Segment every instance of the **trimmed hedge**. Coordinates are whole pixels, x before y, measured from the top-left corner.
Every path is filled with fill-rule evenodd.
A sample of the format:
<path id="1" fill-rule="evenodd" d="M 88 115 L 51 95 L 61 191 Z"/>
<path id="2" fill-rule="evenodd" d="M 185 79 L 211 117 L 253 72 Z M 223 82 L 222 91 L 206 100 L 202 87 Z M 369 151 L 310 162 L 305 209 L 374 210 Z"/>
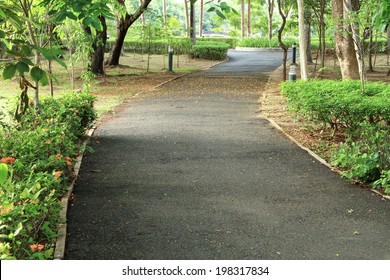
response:
<path id="1" fill-rule="evenodd" d="M 228 49 L 230 48 L 229 44 L 223 43 L 214 42 L 206 41 L 199 41 L 196 45 L 192 46 L 192 48 L 190 52 L 190 54 L 193 58 L 197 58 L 211 60 L 221 60 L 225 58 L 226 58 Z"/>
<path id="2" fill-rule="evenodd" d="M 167 54 L 168 48 L 169 45 L 173 47 L 175 54 L 191 54 L 192 43 L 190 38 L 175 38 L 169 41 L 160 39 L 156 40 L 149 41 L 140 38 L 132 40 L 125 40 L 123 47 L 125 51 L 130 52 L 138 53 L 161 54 Z M 237 40 L 234 38 L 205 37 L 203 38 L 197 38 L 197 44 L 204 44 L 204 41 L 211 45 L 220 44 L 227 44 L 231 48 L 235 48 Z M 107 52 L 111 50 L 113 45 L 115 41 L 114 39 L 107 40 L 106 49 Z"/>
<path id="3" fill-rule="evenodd" d="M 325 126 L 329 126 L 336 130 L 342 130 L 346 137 L 345 142 L 340 144 L 331 156 L 333 165 L 343 167 L 345 177 L 371 183 L 375 187 L 383 187 L 385 191 L 390 193 L 390 85 L 378 82 L 368 82 L 365 86 L 365 95 L 361 95 L 361 81 L 337 81 L 325 80 L 315 81 L 306 81 L 286 82 L 282 83 L 282 93 L 286 95 L 289 109 L 298 113 L 316 123 L 321 123 Z"/>

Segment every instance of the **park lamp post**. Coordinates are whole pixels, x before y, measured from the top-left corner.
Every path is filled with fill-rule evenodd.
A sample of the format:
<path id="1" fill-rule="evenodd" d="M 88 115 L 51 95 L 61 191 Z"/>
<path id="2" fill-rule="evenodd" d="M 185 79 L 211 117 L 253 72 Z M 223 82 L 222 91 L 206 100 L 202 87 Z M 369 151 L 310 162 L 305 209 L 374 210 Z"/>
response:
<path id="1" fill-rule="evenodd" d="M 173 50 L 172 46 L 169 45 L 168 48 L 168 72 L 173 72 L 173 54 L 174 50 Z"/>
<path id="2" fill-rule="evenodd" d="M 292 62 L 290 66 L 289 77 L 289 81 L 295 81 L 296 79 L 296 46 L 297 48 L 296 43 L 293 43 L 292 46 Z"/>

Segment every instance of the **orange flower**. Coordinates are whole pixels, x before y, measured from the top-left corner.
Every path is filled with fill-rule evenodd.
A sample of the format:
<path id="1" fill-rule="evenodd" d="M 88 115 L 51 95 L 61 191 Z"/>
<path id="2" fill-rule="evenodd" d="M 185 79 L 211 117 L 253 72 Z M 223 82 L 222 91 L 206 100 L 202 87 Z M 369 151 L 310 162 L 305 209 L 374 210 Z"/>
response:
<path id="1" fill-rule="evenodd" d="M 64 172 L 60 171 L 56 171 L 54 174 L 54 178 L 57 179 L 62 176 L 62 173 Z"/>
<path id="2" fill-rule="evenodd" d="M 39 252 L 43 250 L 44 249 L 44 245 L 42 244 L 31 244 L 30 247 L 31 251 L 34 252 L 38 251 Z"/>
<path id="3" fill-rule="evenodd" d="M 2 158 L 0 161 L 3 163 L 9 164 L 13 164 L 15 162 L 15 158 L 11 157 L 5 157 L 7 158 Z"/>
<path id="4" fill-rule="evenodd" d="M 56 156 L 55 154 L 55 159 L 59 159 L 63 157 L 61 154 L 57 154 Z"/>
<path id="5" fill-rule="evenodd" d="M 66 157 L 66 163 L 68 166 L 72 165 L 72 159 L 70 157 Z"/>

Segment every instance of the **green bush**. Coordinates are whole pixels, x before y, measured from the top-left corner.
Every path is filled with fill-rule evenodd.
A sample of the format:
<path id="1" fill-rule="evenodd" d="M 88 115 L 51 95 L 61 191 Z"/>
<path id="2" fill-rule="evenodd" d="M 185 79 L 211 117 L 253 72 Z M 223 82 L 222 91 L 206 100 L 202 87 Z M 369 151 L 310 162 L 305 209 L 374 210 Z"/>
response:
<path id="1" fill-rule="evenodd" d="M 245 37 L 247 38 L 243 38 L 236 44 L 240 47 L 262 48 L 280 48 L 278 40 L 275 36 L 271 39 L 270 39 L 266 37 Z M 283 42 L 286 46 L 291 47 L 294 42 L 298 43 L 296 38 L 283 38 Z"/>
<path id="2" fill-rule="evenodd" d="M 361 86 L 360 81 L 335 81 L 325 80 L 317 81 L 308 81 L 286 82 L 282 84 L 282 93 L 286 95 L 289 109 L 298 113 L 314 123 L 322 123 L 324 127 L 329 126 L 335 130 L 341 130 L 346 136 L 346 143 L 341 143 L 332 156 L 332 165 L 341 166 L 344 170 L 343 174 L 349 178 L 372 183 L 374 187 L 382 186 L 390 191 L 389 181 L 390 157 L 390 88 L 388 84 L 376 82 L 365 83 L 365 95 L 361 95 Z"/>
<path id="3" fill-rule="evenodd" d="M 13 126 L 8 126 L 0 131 L 0 200 L 0 259 L 49 259 L 53 257 L 54 243 L 59 222 L 60 199 L 64 193 L 69 182 L 67 179 L 73 177 L 73 168 L 79 149 L 78 139 L 94 120 L 96 115 L 93 109 L 93 97 L 85 94 L 69 94 L 57 99 L 48 99 L 43 101 L 38 112 L 33 108 L 28 109 L 21 123 Z"/>
<path id="4" fill-rule="evenodd" d="M 197 58 L 211 60 L 221 60 L 227 57 L 227 52 L 230 46 L 228 44 L 224 43 L 205 41 L 198 41 L 197 44 L 192 47 L 190 54 L 193 58 Z"/>

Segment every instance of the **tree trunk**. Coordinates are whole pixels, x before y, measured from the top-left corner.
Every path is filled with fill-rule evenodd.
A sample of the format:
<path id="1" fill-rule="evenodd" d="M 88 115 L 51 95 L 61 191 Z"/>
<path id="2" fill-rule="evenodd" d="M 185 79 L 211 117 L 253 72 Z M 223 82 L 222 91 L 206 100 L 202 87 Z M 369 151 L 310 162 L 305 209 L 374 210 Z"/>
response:
<path id="1" fill-rule="evenodd" d="M 163 23 L 166 24 L 167 20 L 167 3 L 166 1 L 168 0 L 164 0 L 162 1 L 163 3 Z"/>
<path id="2" fill-rule="evenodd" d="M 285 81 L 287 77 L 287 62 L 288 46 L 285 45 L 282 40 L 282 34 L 286 24 L 287 14 L 284 14 L 283 10 L 282 9 L 281 0 L 277 0 L 278 7 L 279 13 L 282 19 L 282 23 L 278 30 L 278 40 L 279 44 L 283 51 L 283 81 Z"/>
<path id="3" fill-rule="evenodd" d="M 93 50 L 91 64 L 89 69 L 93 74 L 98 75 L 104 75 L 104 57 L 105 49 L 107 38 L 107 28 L 106 21 L 104 16 L 99 16 L 99 19 L 102 25 L 103 29 L 102 31 L 96 31 L 96 35 L 94 39 L 93 46 Z"/>
<path id="4" fill-rule="evenodd" d="M 320 14 L 319 18 L 320 30 L 320 43 L 321 61 L 321 68 L 323 69 L 325 66 L 326 45 L 325 34 L 325 0 L 321 0 L 320 5 Z"/>
<path id="5" fill-rule="evenodd" d="M 251 27 L 251 0 L 248 0 L 248 6 L 247 11 L 248 15 L 247 16 L 247 30 L 248 36 L 251 36 L 252 32 Z"/>
<path id="6" fill-rule="evenodd" d="M 244 38 L 245 36 L 245 1 L 243 0 L 241 0 L 241 38 Z"/>
<path id="7" fill-rule="evenodd" d="M 389 65 L 390 63 L 390 25 L 388 25 L 387 30 L 387 65 Z"/>
<path id="8" fill-rule="evenodd" d="M 142 25 L 144 28 L 145 24 L 145 17 L 144 13 L 142 13 L 141 18 Z M 141 7 L 143 4 L 143 0 L 139 0 L 139 6 Z"/>
<path id="9" fill-rule="evenodd" d="M 204 5 L 203 0 L 200 0 L 200 6 L 199 23 L 199 36 L 202 37 L 203 35 L 203 17 Z"/>
<path id="10" fill-rule="evenodd" d="M 344 79 L 359 79 L 359 70 L 352 36 L 351 35 L 351 30 L 350 26 L 345 26 L 343 21 L 346 19 L 346 12 L 343 4 L 343 0 L 332 0 L 332 15 L 336 22 L 335 39 L 336 37 L 336 53 L 340 66 L 342 77 Z"/>
<path id="11" fill-rule="evenodd" d="M 304 34 L 306 45 L 306 50 L 307 62 L 308 64 L 312 64 L 313 62 L 311 47 L 311 24 L 306 22 L 304 25 Z"/>
<path id="12" fill-rule="evenodd" d="M 190 37 L 193 44 L 197 43 L 196 42 L 196 34 L 195 17 L 195 6 L 194 2 L 190 1 Z"/>
<path id="13" fill-rule="evenodd" d="M 149 4 L 152 0 L 144 0 L 141 6 L 131 15 L 127 13 L 125 16 L 121 16 L 117 15 L 117 33 L 115 42 L 110 53 L 109 57 L 106 62 L 106 65 L 113 66 L 118 66 L 123 46 L 124 40 L 126 36 L 127 32 L 130 27 L 143 13 L 147 8 Z M 125 2 L 117 1 L 123 5 Z"/>
<path id="14" fill-rule="evenodd" d="M 344 8 L 347 15 L 346 17 L 349 18 L 352 33 L 353 43 L 357 60 L 359 76 L 362 83 L 362 92 L 364 95 L 364 83 L 366 80 L 366 76 L 364 59 L 363 48 L 362 43 L 363 41 L 360 36 L 359 32 L 359 28 L 358 24 L 354 18 L 354 13 L 358 12 L 359 10 L 359 0 L 345 0 L 345 3 Z"/>
<path id="15" fill-rule="evenodd" d="M 268 5 L 268 37 L 270 39 L 272 39 L 273 35 L 272 21 L 273 17 L 274 5 L 274 0 L 269 0 L 267 1 Z"/>
<path id="16" fill-rule="evenodd" d="M 300 57 L 300 63 L 301 79 L 303 80 L 307 80 L 308 78 L 307 55 L 307 39 L 305 27 L 304 10 L 304 5 L 303 0 L 298 0 L 298 10 L 299 32 L 299 39 L 300 45 L 299 43 Z"/>
<path id="17" fill-rule="evenodd" d="M 186 34 L 189 38 L 190 36 L 190 22 L 188 10 L 188 6 L 187 1 L 190 1 L 188 0 L 184 0 L 185 10 L 186 26 Z"/>

